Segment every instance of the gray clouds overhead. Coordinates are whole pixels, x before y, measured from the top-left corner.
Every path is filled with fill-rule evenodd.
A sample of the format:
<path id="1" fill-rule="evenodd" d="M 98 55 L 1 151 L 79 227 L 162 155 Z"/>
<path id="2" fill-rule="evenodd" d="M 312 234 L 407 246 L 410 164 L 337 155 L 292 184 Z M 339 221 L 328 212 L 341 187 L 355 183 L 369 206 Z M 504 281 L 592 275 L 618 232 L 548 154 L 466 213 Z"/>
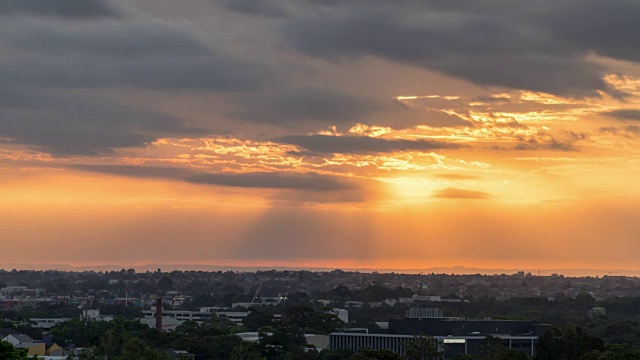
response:
<path id="1" fill-rule="evenodd" d="M 26 84 L 34 86 L 66 88 L 107 87 L 128 86 L 160 90 L 181 89 L 223 91 L 246 91 L 264 86 L 270 77 L 268 70 L 253 62 L 214 55 L 184 58 L 178 57 L 153 58 L 145 61 L 128 59 L 109 62 L 97 58 L 89 59 L 41 59 L 34 61 L 25 61 L 9 63 L 0 63 L 0 77 L 15 84 Z"/>
<path id="2" fill-rule="evenodd" d="M 262 122 L 274 124 L 293 124 L 308 121 L 320 121 L 334 124 L 351 123 L 364 120 L 368 115 L 383 108 L 383 106 L 371 100 L 339 91 L 311 86 L 307 87 L 287 89 L 265 96 L 259 96 L 241 105 L 247 109 L 235 115 L 243 119 L 255 122 Z"/>
<path id="3" fill-rule="evenodd" d="M 395 100 L 397 95 L 423 95 L 421 91 L 440 89 L 435 85 L 422 87 L 419 81 L 406 87 L 410 93 L 401 93 L 416 74 L 431 79 L 437 71 L 438 81 L 451 81 L 451 77 L 479 85 L 548 92 L 573 97 L 596 96 L 604 91 L 619 96 L 601 77 L 610 71 L 606 61 L 593 60 L 598 56 L 634 62 L 640 60 L 636 37 L 636 19 L 640 17 L 640 6 L 635 0 L 604 4 L 594 1 L 511 3 L 497 0 L 485 2 L 367 2 L 321 1 L 198 0 L 179 6 L 147 0 L 128 2 L 101 0 L 9 0 L 0 2 L 0 91 L 5 97 L 0 100 L 0 137 L 58 155 L 97 154 L 125 147 L 141 146 L 160 137 L 175 137 L 187 134 L 233 134 L 242 137 L 278 138 L 312 152 L 364 153 L 455 148 L 459 146 L 435 141 L 388 140 L 364 137 L 328 137 L 291 135 L 316 132 L 334 125 L 342 131 L 357 123 L 403 129 L 418 125 L 437 127 L 470 126 L 469 122 L 451 113 L 419 105 L 408 107 Z M 199 108 L 191 113 L 185 102 L 167 105 L 163 112 L 149 99 L 156 95 L 163 100 L 184 95 L 195 91 Z M 632 110 L 607 114 L 622 120 L 634 120 Z M 131 102 L 117 101 L 121 88 L 131 95 Z M 554 144 L 549 148 L 568 149 Z"/>
<path id="4" fill-rule="evenodd" d="M 325 12 L 312 12 L 284 26 L 284 35 L 294 48 L 306 54 L 335 61 L 370 55 L 427 69 L 438 71 L 482 85 L 496 85 L 579 97 L 597 95 L 597 91 L 608 91 L 602 77 L 607 69 L 586 57 L 592 52 L 615 58 L 634 61 L 638 60 L 637 40 L 635 35 L 636 21 L 640 16 L 640 4 L 632 1 L 620 2 L 612 6 L 594 1 L 576 2 L 557 2 L 545 1 L 528 4 L 493 1 L 480 4 L 472 3 L 437 2 L 428 4 L 410 2 L 369 4 L 348 2 Z"/>
<path id="5" fill-rule="evenodd" d="M 112 17 L 118 16 L 119 12 L 114 6 L 107 1 L 103 0 L 3 0 L 0 4 L 0 15 L 29 14 L 35 15 L 54 16 L 66 18 L 82 19 L 87 18 Z"/>
<path id="6" fill-rule="evenodd" d="M 222 2 L 226 8 L 231 11 L 252 15 L 274 17 L 279 17 L 287 15 L 289 13 L 286 9 L 285 2 L 269 0 L 227 0 Z"/>
<path id="7" fill-rule="evenodd" d="M 32 20 L 28 21 L 21 20 L 21 31 L 0 30 L 7 42 L 14 48 L 56 55 L 89 55 L 115 57 L 155 57 L 160 56 L 183 57 L 211 54 L 210 49 L 198 38 L 178 26 L 165 21 L 146 19 L 133 22 L 118 19 L 82 23 L 66 26 L 60 24 Z"/>
<path id="8" fill-rule="evenodd" d="M 0 85 L 0 137 L 10 138 L 27 145 L 31 145 L 45 151 L 59 155 L 96 154 L 108 152 L 115 148 L 138 146 L 154 140 L 159 136 L 203 133 L 202 129 L 190 127 L 174 116 L 156 111 L 135 108 L 105 100 L 98 100 L 90 96 L 72 95 L 59 95 L 53 91 L 37 90 L 20 86 Z"/>
<path id="9" fill-rule="evenodd" d="M 6 27 L 0 28 L 1 41 L 11 48 L 31 52 L 36 55 L 23 58 L 0 60 L 0 78 L 7 82 L 47 87 L 112 87 L 125 86 L 156 89 L 185 89 L 223 91 L 246 91 L 261 88 L 269 81 L 275 81 L 275 73 L 268 65 L 255 60 L 233 54 L 221 47 L 215 48 L 207 44 L 188 26 L 182 26 L 151 18 L 133 18 L 115 20 L 98 20 L 71 26 L 58 22 L 47 22 L 36 19 L 24 20 L 8 19 Z"/>

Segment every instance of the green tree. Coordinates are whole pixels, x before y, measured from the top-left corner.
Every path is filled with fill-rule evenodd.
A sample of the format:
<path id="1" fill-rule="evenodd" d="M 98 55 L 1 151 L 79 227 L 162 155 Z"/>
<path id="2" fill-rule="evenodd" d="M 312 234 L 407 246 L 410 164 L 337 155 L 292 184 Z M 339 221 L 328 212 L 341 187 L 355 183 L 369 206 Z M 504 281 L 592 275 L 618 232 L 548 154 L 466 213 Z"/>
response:
<path id="1" fill-rule="evenodd" d="M 482 340 L 481 345 L 482 359 L 493 360 L 526 360 L 531 358 L 524 353 L 520 351 L 514 350 L 507 347 L 503 344 L 503 340 L 499 338 L 491 336 L 487 336 Z"/>
<path id="2" fill-rule="evenodd" d="M 243 320 L 243 324 L 248 330 L 253 331 L 257 331 L 261 328 L 267 326 L 272 326 L 274 319 L 274 315 L 272 311 L 268 309 L 264 308 L 251 307 L 249 310 L 250 311 L 246 318 Z"/>
<path id="3" fill-rule="evenodd" d="M 167 355 L 159 351 L 148 346 L 140 339 L 136 337 L 129 337 L 124 340 L 124 344 L 122 352 L 120 359 L 125 360 L 170 360 L 171 358 Z"/>
<path id="4" fill-rule="evenodd" d="M 284 321 L 299 328 L 308 333 L 323 334 L 329 334 L 344 326 L 344 324 L 336 315 L 329 313 L 329 309 L 317 310 L 308 306 L 304 305 L 289 308 L 284 315 Z"/>
<path id="5" fill-rule="evenodd" d="M 5 360 L 22 360 L 37 359 L 36 355 L 35 357 L 29 358 L 25 349 L 16 349 L 11 343 L 0 340 L 0 359 Z"/>
<path id="6" fill-rule="evenodd" d="M 166 292 L 167 291 L 171 290 L 173 287 L 173 282 L 171 278 L 165 275 L 159 280 L 158 285 L 161 290 Z"/>
<path id="7" fill-rule="evenodd" d="M 229 360 L 263 360 L 264 358 L 259 351 L 254 345 L 249 343 L 243 342 L 232 350 L 230 356 Z"/>
<path id="8" fill-rule="evenodd" d="M 405 350 L 406 358 L 409 360 L 434 360 L 441 359 L 444 353 L 444 352 L 439 349 L 437 341 L 433 337 L 429 336 L 420 336 L 408 341 L 404 342 L 402 345 Z"/>
<path id="9" fill-rule="evenodd" d="M 352 351 L 348 349 L 342 349 L 334 350 L 324 349 L 319 353 L 320 357 L 321 360 L 346 360 L 351 356 L 353 355 L 353 351 Z"/>
<path id="10" fill-rule="evenodd" d="M 347 359 L 350 360 L 404 360 L 403 357 L 391 351 L 385 349 L 377 350 L 368 349 L 364 349 L 355 353 Z"/>
<path id="11" fill-rule="evenodd" d="M 593 350 L 600 351 L 605 351 L 605 343 L 600 339 L 584 332 L 581 327 L 576 326 L 563 329 L 552 328 L 539 338 L 537 346 L 537 353 L 536 360 L 554 360 L 558 359 L 575 360 L 579 360 L 581 356 Z"/>

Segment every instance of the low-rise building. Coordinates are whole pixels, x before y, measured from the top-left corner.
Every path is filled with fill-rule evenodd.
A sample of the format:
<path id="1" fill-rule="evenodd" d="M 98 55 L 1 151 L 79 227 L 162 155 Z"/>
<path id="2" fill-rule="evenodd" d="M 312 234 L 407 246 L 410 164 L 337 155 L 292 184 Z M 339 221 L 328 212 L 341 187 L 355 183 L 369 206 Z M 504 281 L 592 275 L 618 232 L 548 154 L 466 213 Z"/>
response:
<path id="1" fill-rule="evenodd" d="M 538 324 L 528 321 L 494 320 L 465 320 L 441 317 L 421 318 L 390 319 L 388 323 L 388 328 L 384 334 L 370 334 L 343 332 L 335 332 L 330 334 L 329 348 L 333 350 L 348 349 L 355 352 L 366 348 L 370 348 L 375 350 L 386 349 L 405 356 L 405 343 L 412 341 L 421 336 L 427 336 L 434 339 L 436 345 L 444 354 L 445 358 L 454 357 L 461 354 L 479 354 L 483 343 L 489 336 L 501 341 L 505 347 L 523 352 L 531 356 L 535 355 L 538 338 L 552 327 L 548 324 Z M 432 309 L 427 312 L 437 315 L 441 313 Z"/>

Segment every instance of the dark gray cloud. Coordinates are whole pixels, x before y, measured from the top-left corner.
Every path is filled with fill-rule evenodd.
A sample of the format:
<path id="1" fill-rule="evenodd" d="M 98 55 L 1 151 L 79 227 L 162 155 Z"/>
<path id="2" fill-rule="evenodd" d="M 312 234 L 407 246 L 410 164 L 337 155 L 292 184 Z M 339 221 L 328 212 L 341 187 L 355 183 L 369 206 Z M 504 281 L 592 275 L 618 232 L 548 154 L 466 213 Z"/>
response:
<path id="1" fill-rule="evenodd" d="M 207 44 L 193 28 L 183 23 L 177 24 L 147 16 L 137 16 L 132 18 L 97 20 L 71 26 L 64 22 L 50 22 L 32 18 L 7 20 L 7 26 L 0 28 L 0 44 L 4 43 L 11 48 L 23 52 L 27 51 L 30 56 L 6 57 L 0 61 L 0 77 L 3 81 L 15 84 L 48 87 L 112 87 L 123 86 L 156 89 L 186 89 L 224 91 L 245 91 L 259 89 L 268 83 L 273 84 L 279 77 L 271 66 L 248 57 L 235 55 L 222 45 L 214 46 Z"/>
<path id="2" fill-rule="evenodd" d="M 351 123 L 364 120 L 368 115 L 383 108 L 383 106 L 371 100 L 335 90 L 315 87 L 304 87 L 281 90 L 265 96 L 257 96 L 249 100 L 245 99 L 241 106 L 247 109 L 233 115 L 249 121 L 276 124 L 294 124 L 309 121 L 320 121 L 332 124 Z"/>
<path id="3" fill-rule="evenodd" d="M 481 199 L 489 197 L 489 194 L 485 192 L 468 190 L 453 188 L 446 188 L 434 192 L 433 196 L 438 198 L 457 199 Z"/>
<path id="4" fill-rule="evenodd" d="M 182 57 L 204 55 L 211 54 L 210 49 L 192 34 L 170 23 L 161 20 L 146 19 L 133 22 L 120 20 L 106 20 L 82 23 L 71 26 L 66 26 L 56 23 L 28 20 L 21 20 L 20 31 L 6 29 L 0 30 L 3 39 L 12 47 L 18 49 L 35 51 L 51 55 L 61 55 L 70 56 L 89 55 L 114 57 L 118 58 L 127 57 L 155 57 L 159 56 Z"/>
<path id="5" fill-rule="evenodd" d="M 183 168 L 161 167 L 147 166 L 125 165 L 102 165 L 80 164 L 66 166 L 67 168 L 84 171 L 131 177 L 144 178 L 156 178 L 163 179 L 182 180 L 190 176 L 194 176 L 198 172 Z"/>
<path id="6" fill-rule="evenodd" d="M 640 110 L 636 109 L 622 109 L 620 110 L 616 110 L 604 113 L 606 115 L 617 119 L 623 121 L 640 121 Z"/>
<path id="7" fill-rule="evenodd" d="M 0 2 L 0 15 L 6 15 L 19 14 L 53 16 L 65 18 L 73 18 L 77 19 L 107 17 L 115 17 L 120 15 L 119 11 L 107 1 L 103 0 L 4 0 Z"/>
<path id="8" fill-rule="evenodd" d="M 338 136 L 316 135 L 290 135 L 278 138 L 274 141 L 295 145 L 316 153 L 378 153 L 404 151 L 416 151 L 440 149 L 453 149 L 460 148 L 461 145 L 436 141 L 424 140 L 391 140 L 362 136 Z"/>
<path id="9" fill-rule="evenodd" d="M 47 87 L 66 87 L 70 88 L 85 87 L 105 87 L 128 86 L 155 89 L 184 89 L 226 91 L 246 91 L 262 87 L 273 78 L 269 69 L 251 61 L 214 55 L 184 58 L 180 57 L 164 57 L 145 60 L 129 59 L 106 61 L 96 58 L 43 58 L 18 62 L 0 63 L 0 77 L 11 83 Z"/>
<path id="10" fill-rule="evenodd" d="M 207 184 L 236 187 L 255 188 L 292 189 L 301 190 L 324 191 L 355 190 L 357 186 L 353 181 L 337 177 L 312 173 L 267 172 L 269 173 L 257 172 L 259 173 L 229 173 L 207 174 L 198 175 L 187 178 L 187 181 L 199 184 Z"/>
<path id="11" fill-rule="evenodd" d="M 37 90 L 26 87 L 5 85 L 0 85 L 0 136 L 13 139 L 23 144 L 33 146 L 54 154 L 63 155 L 84 154 L 88 155 L 108 152 L 114 148 L 138 146 L 154 140 L 163 135 L 190 134 L 203 133 L 202 129 L 190 127 L 174 116 L 154 111 L 135 108 L 112 102 L 98 99 L 88 96 L 62 95 L 52 91 Z"/>
<path id="12" fill-rule="evenodd" d="M 289 13 L 284 6 L 285 2 L 268 0 L 223 0 L 222 3 L 230 11 L 252 15 L 274 17 L 280 17 L 285 16 Z"/>
<path id="13" fill-rule="evenodd" d="M 201 171 L 182 168 L 132 165 L 104 165 L 76 164 L 65 167 L 76 170 L 140 178 L 152 178 L 184 181 L 195 184 L 250 188 L 256 188 L 328 192 L 346 192 L 335 196 L 323 194 L 329 197 L 323 201 L 329 202 L 362 201 L 361 185 L 350 178 L 310 173 L 274 172 L 233 173 L 206 173 Z M 310 197 L 293 198 L 297 201 L 304 201 L 323 202 L 322 197 L 316 198 L 312 196 Z"/>
<path id="14" fill-rule="evenodd" d="M 563 2 L 557 2 L 549 1 L 539 12 L 538 17 L 540 26 L 548 26 L 555 36 L 563 39 L 577 48 L 591 50 L 601 55 L 628 61 L 640 61 L 640 55 L 636 29 L 640 12 L 640 3 L 632 0 L 627 0 L 612 2 L 603 2 L 595 0 L 584 1 L 575 0 Z"/>
<path id="15" fill-rule="evenodd" d="M 120 147 L 138 146 L 162 136 L 203 132 L 182 123 L 180 119 L 152 110 L 136 109 L 99 98 L 71 95 L 59 103 L 38 97 L 43 87 L 64 93 L 90 88 L 135 88 L 159 91 L 201 90 L 215 105 L 210 122 L 198 119 L 211 128 L 243 132 L 247 124 L 234 124 L 230 116 L 256 123 L 276 125 L 299 134 L 336 124 L 341 131 L 356 122 L 402 128 L 420 123 L 435 126 L 469 126 L 468 121 L 430 109 L 394 107 L 391 92 L 357 88 L 364 73 L 340 80 L 336 75 L 341 61 L 377 56 L 388 61 L 433 70 L 483 85 L 496 85 L 576 96 L 590 95 L 609 90 L 600 77 L 608 70 L 603 62 L 594 62 L 588 55 L 594 53 L 635 62 L 639 59 L 634 33 L 639 4 L 629 0 L 606 5 L 593 1 L 559 3 L 545 0 L 535 4 L 516 4 L 500 1 L 454 3 L 446 1 L 419 3 L 409 1 L 391 4 L 387 2 L 302 1 L 216 0 L 211 14 L 202 14 L 210 23 L 192 17 L 191 10 L 174 14 L 170 5 L 86 0 L 9 0 L 0 2 L 0 83 L 10 89 L 0 101 L 0 135 L 58 154 L 94 154 Z M 371 152 L 454 148 L 458 145 L 429 141 L 390 140 L 352 137 L 328 138 L 289 136 L 287 140 L 311 152 Z M 521 148 L 555 148 L 568 151 L 567 142 L 524 144 Z M 139 93 L 148 100 L 152 92 Z M 503 102 L 489 98 L 496 107 Z M 330 65 L 316 59 L 335 61 Z"/>
<path id="16" fill-rule="evenodd" d="M 177 117 L 157 111 L 124 105 L 105 98 L 97 92 L 82 94 L 75 89 L 118 87 L 139 88 L 167 91 L 184 89 L 223 92 L 241 92 L 255 90 L 279 81 L 271 67 L 247 57 L 234 55 L 221 45 L 216 47 L 209 44 L 186 22 L 170 22 L 123 7 L 129 16 L 114 18 L 116 11 L 109 3 L 96 1 L 51 1 L 1 2 L 0 14 L 20 14 L 24 16 L 3 16 L 0 34 L 0 136 L 57 155 L 91 155 L 109 152 L 117 148 L 141 146 L 162 136 L 173 136 L 202 134 L 203 130 L 186 124 Z M 86 18 L 86 21 L 68 21 L 75 17 Z"/>
<path id="17" fill-rule="evenodd" d="M 594 1 L 544 2 L 527 4 L 492 1 L 482 5 L 466 2 L 464 6 L 451 2 L 419 3 L 405 2 L 400 6 L 396 3 L 378 3 L 374 6 L 357 2 L 349 2 L 327 12 L 312 12 L 284 26 L 284 35 L 294 48 L 306 54 L 335 61 L 370 55 L 441 72 L 482 85 L 496 85 L 573 96 L 590 96 L 609 90 L 601 78 L 607 68 L 588 59 L 587 55 L 591 52 L 620 59 L 635 61 L 640 59 L 635 34 L 636 20 L 640 15 L 640 4 L 632 1 L 620 2 L 612 5 Z"/>

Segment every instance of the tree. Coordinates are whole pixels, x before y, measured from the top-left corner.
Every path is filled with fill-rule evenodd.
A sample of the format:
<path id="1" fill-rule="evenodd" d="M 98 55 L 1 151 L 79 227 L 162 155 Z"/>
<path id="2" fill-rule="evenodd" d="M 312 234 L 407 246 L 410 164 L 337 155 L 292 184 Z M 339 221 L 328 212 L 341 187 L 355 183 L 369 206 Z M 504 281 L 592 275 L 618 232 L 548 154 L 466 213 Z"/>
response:
<path id="1" fill-rule="evenodd" d="M 16 349 L 11 343 L 0 340 L 0 359 L 5 360 L 29 360 L 28 354 L 27 356 L 27 351 L 23 349 Z M 31 358 L 32 359 L 37 359 L 37 357 L 35 356 Z"/>
<path id="2" fill-rule="evenodd" d="M 251 307 L 247 316 L 243 321 L 244 326 L 251 331 L 256 331 L 263 327 L 273 325 L 274 316 L 272 311 L 268 309 L 263 308 Z"/>
<path id="3" fill-rule="evenodd" d="M 601 339 L 589 335 L 584 332 L 580 326 L 570 327 L 561 330 L 556 328 L 551 329 L 539 338 L 537 348 L 537 353 L 536 360 L 553 360 L 558 359 L 579 360 L 582 355 L 593 350 L 604 351 L 605 347 L 604 343 Z"/>
<path id="4" fill-rule="evenodd" d="M 434 360 L 441 359 L 444 353 L 443 351 L 439 350 L 437 340 L 430 336 L 420 336 L 413 339 L 402 344 L 405 350 L 406 358 L 409 360 Z"/>
<path id="5" fill-rule="evenodd" d="M 164 292 L 171 290 L 173 287 L 173 281 L 169 277 L 165 275 L 159 280 L 158 285 L 162 291 L 166 291 Z"/>
<path id="6" fill-rule="evenodd" d="M 243 342 L 238 346 L 233 349 L 230 355 L 230 360 L 262 360 L 264 359 L 260 352 L 253 345 L 249 343 Z"/>
<path id="7" fill-rule="evenodd" d="M 329 294 L 332 298 L 349 298 L 351 297 L 351 293 L 350 289 L 346 286 L 342 284 L 340 284 L 335 288 L 330 291 Z"/>
<path id="8" fill-rule="evenodd" d="M 378 350 L 378 351 L 370 349 L 364 349 L 357 352 L 351 356 L 348 360 L 403 360 L 403 357 L 391 351 L 384 349 Z"/>
<path id="9" fill-rule="evenodd" d="M 465 354 L 459 354 L 454 357 L 453 360 L 484 360 L 487 359 L 479 355 Z"/>
<path id="10" fill-rule="evenodd" d="M 286 312 L 284 318 L 284 322 L 297 326 L 307 333 L 324 334 L 329 334 L 344 326 L 344 323 L 336 316 L 328 312 L 328 308 L 320 311 L 308 306 L 303 305 L 289 308 Z"/>
<path id="11" fill-rule="evenodd" d="M 353 351 L 352 351 L 348 349 L 342 349 L 334 350 L 324 349 L 319 353 L 320 357 L 320 359 L 325 360 L 346 360 L 351 356 L 353 355 Z"/>
<path id="12" fill-rule="evenodd" d="M 134 337 L 130 337 L 125 339 L 124 346 L 122 352 L 121 359 L 125 360 L 170 360 L 169 356 L 146 345 L 141 339 Z"/>
<path id="13" fill-rule="evenodd" d="M 503 344 L 503 340 L 499 338 L 491 336 L 486 336 L 481 343 L 481 350 L 482 354 L 481 359 L 494 360 L 526 360 L 531 358 L 524 353 L 520 351 L 514 350 L 507 347 Z"/>
<path id="14" fill-rule="evenodd" d="M 278 359 L 283 358 L 285 354 L 295 352 L 302 349 L 306 344 L 306 339 L 301 329 L 294 325 L 287 323 L 281 323 L 269 333 L 261 331 L 259 334 L 260 339 L 258 342 L 258 346 L 262 354 L 268 359 Z"/>

